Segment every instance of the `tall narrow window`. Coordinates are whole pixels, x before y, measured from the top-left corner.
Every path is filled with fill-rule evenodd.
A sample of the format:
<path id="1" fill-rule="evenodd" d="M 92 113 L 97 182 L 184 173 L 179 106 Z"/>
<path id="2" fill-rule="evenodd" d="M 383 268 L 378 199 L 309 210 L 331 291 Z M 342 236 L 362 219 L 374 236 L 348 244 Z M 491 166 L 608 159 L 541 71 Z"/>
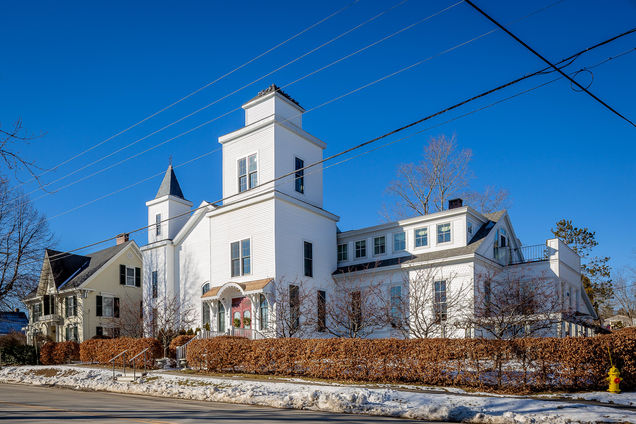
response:
<path id="1" fill-rule="evenodd" d="M 293 333 L 300 327 L 300 298 L 299 287 L 296 285 L 289 285 L 289 297 L 290 319 L 290 326 Z"/>
<path id="2" fill-rule="evenodd" d="M 435 318 L 436 322 L 447 321 L 447 311 L 446 288 L 446 281 L 434 281 L 434 310 Z"/>
<path id="3" fill-rule="evenodd" d="M 268 302 L 265 296 L 262 294 L 260 295 L 259 314 L 260 330 L 267 330 L 269 327 L 269 319 Z"/>
<path id="4" fill-rule="evenodd" d="M 321 332 L 326 331 L 326 292 L 321 290 L 317 291 L 317 330 Z"/>
<path id="5" fill-rule="evenodd" d="M 250 274 L 251 272 L 251 253 L 250 238 L 239 241 L 231 243 L 231 275 L 232 277 Z"/>
<path id="6" fill-rule="evenodd" d="M 225 308 L 222 302 L 221 301 L 217 301 L 217 331 L 221 333 L 225 333 Z"/>
<path id="7" fill-rule="evenodd" d="M 162 222 L 161 214 L 156 214 L 155 218 L 156 224 L 156 236 L 160 236 L 161 234 L 161 220 Z"/>
<path id="8" fill-rule="evenodd" d="M 393 250 L 396 251 L 404 251 L 406 248 L 406 235 L 403 231 L 398 233 L 394 233 L 393 236 Z"/>
<path id="9" fill-rule="evenodd" d="M 295 160 L 295 190 L 300 193 L 304 193 L 304 161 L 296 157 Z"/>
<path id="10" fill-rule="evenodd" d="M 343 244 L 339 244 L 337 247 L 337 260 L 340 261 L 347 261 L 348 259 L 348 245 L 349 244 L 345 243 Z"/>
<path id="11" fill-rule="evenodd" d="M 132 268 L 126 267 L 126 279 L 125 281 L 127 286 L 135 286 L 135 268 Z"/>
<path id="12" fill-rule="evenodd" d="M 313 247 L 312 243 L 304 241 L 304 275 L 307 277 L 313 277 Z"/>
<path id="13" fill-rule="evenodd" d="M 251 252 L 250 239 L 246 239 L 241 241 L 241 271 L 242 275 L 251 274 Z"/>
<path id="14" fill-rule="evenodd" d="M 238 184 L 239 192 L 243 192 L 249 189 L 256 187 L 258 183 L 257 161 L 256 154 L 253 154 L 249 156 L 242 158 L 238 160 Z"/>
<path id="15" fill-rule="evenodd" d="M 240 276 L 240 242 L 232 242 L 231 245 L 231 277 Z"/>
<path id="16" fill-rule="evenodd" d="M 385 236 L 374 237 L 374 255 L 380 255 L 385 253 L 386 251 L 386 240 Z"/>
<path id="17" fill-rule="evenodd" d="M 419 229 L 415 229 L 414 233 L 415 237 L 415 247 L 423 247 L 428 245 L 428 235 L 427 228 L 417 228 Z"/>
<path id="18" fill-rule="evenodd" d="M 158 286 L 158 272 L 156 271 L 152 271 L 151 276 L 151 282 L 152 298 L 157 298 Z"/>
<path id="19" fill-rule="evenodd" d="M 445 223 L 443 224 L 438 224 L 437 227 L 437 243 L 443 243 L 450 242 L 451 240 L 451 224 L 449 223 Z"/>
<path id="20" fill-rule="evenodd" d="M 355 257 L 357 258 L 361 258 L 366 257 L 366 240 L 355 241 Z"/>
<path id="21" fill-rule="evenodd" d="M 202 302 L 202 324 L 204 327 L 207 323 L 209 329 L 210 319 L 210 311 L 209 306 L 206 302 Z"/>
<path id="22" fill-rule="evenodd" d="M 398 326 L 401 320 L 401 315 L 402 307 L 401 303 L 402 299 L 401 292 L 401 286 L 393 286 L 390 290 L 390 315 L 391 325 L 395 327 Z"/>

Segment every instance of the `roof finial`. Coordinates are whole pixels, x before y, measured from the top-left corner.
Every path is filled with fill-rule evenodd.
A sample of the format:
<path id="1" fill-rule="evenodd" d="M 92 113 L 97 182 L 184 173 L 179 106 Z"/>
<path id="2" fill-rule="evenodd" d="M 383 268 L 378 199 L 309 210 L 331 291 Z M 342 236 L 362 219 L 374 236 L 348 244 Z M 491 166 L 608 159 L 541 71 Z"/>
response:
<path id="1" fill-rule="evenodd" d="M 172 155 L 169 155 L 169 165 L 171 168 L 172 164 L 172 157 L 173 159 Z"/>

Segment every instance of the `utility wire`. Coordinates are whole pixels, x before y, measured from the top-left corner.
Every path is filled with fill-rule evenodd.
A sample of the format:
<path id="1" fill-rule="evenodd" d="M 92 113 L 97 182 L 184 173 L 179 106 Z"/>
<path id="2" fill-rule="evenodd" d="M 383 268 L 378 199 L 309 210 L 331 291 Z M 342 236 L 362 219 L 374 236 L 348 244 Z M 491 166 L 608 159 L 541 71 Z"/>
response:
<path id="1" fill-rule="evenodd" d="M 496 28 L 468 40 L 393 72 L 382 77 L 322 103 L 304 112 L 305 114 L 348 96 L 415 67 L 425 62 L 450 52 L 460 47 L 468 44 L 492 33 L 496 31 Z M 337 60 L 323 67 L 309 73 L 295 80 L 280 87 L 281 90 L 304 79 L 341 61 L 397 34 L 415 25 L 423 22 L 461 3 L 461 1 L 457 3 L 439 11 L 408 26 Z M 126 189 L 137 185 L 163 173 L 164 172 L 160 172 L 128 186 L 90 201 L 79 206 L 52 216 L 49 220 L 56 218 L 110 196 Z M 151 147 L 137 155 L 127 158 L 93 174 L 87 176 L 83 178 L 84 180 L 155 148 Z M 517 21 L 522 20 L 557 4 L 564 0 L 560 0 L 541 9 L 535 11 L 518 19 Z M 610 41 L 607 40 L 569 57 L 575 57 L 584 52 L 593 49 Z M 302 115 L 302 113 L 284 120 L 283 123 Z M 81 181 L 81 179 L 61 188 L 67 187 Z M 174 137 L 159 144 L 160 145 L 164 144 L 174 139 Z M 230 113 L 240 109 L 240 106 L 226 113 Z M 205 125 L 214 120 L 218 119 L 218 117 L 202 124 Z M 48 195 L 45 194 L 33 200 L 37 200 Z M 207 154 L 216 152 L 221 149 L 215 149 Z M 621 36 L 617 36 L 609 40 L 618 39 Z"/>
<path id="2" fill-rule="evenodd" d="M 196 114 L 239 92 L 298 61 L 311 54 L 333 43 L 341 38 L 388 13 L 390 11 L 404 4 L 410 0 L 402 0 L 402 1 L 388 8 L 368 19 L 331 39 L 307 51 L 301 55 L 235 90 L 188 114 L 118 149 L 56 179 L 42 186 L 43 188 L 65 179 L 122 151 L 186 119 Z M 57 192 L 74 184 L 70 184 L 57 189 L 53 192 Z M 40 190 L 40 188 L 36 188 L 30 192 L 26 193 L 28 195 Z M 449 7 L 445 8 L 445 10 L 460 4 L 463 0 Z M 240 107 L 220 116 L 219 118 L 241 108 Z M 94 175 L 104 171 L 101 171 L 94 174 L 90 174 L 87 178 Z M 46 195 L 51 194 L 49 191 Z M 105 168 L 110 170 L 110 167 Z M 37 198 L 44 197 L 44 195 Z M 206 123 L 212 122 L 212 120 Z"/>
<path id="3" fill-rule="evenodd" d="M 298 37 L 308 31 L 323 23 L 341 13 L 359 2 L 361 0 L 355 0 L 350 3 L 302 30 L 294 35 L 258 55 L 237 67 L 200 87 L 174 102 L 115 134 L 81 152 L 59 163 L 52 168 L 45 171 L 39 175 L 19 184 L 12 189 L 14 189 L 37 179 L 48 173 L 53 171 L 75 159 L 134 128 L 146 121 L 154 117 L 178 104 L 227 77 L 246 66 L 268 54 Z"/>
<path id="4" fill-rule="evenodd" d="M 616 115 L 629 123 L 634 127 L 636 127 L 636 123 L 635 123 L 608 104 L 577 82 L 576 80 L 565 73 L 559 68 L 539 53 L 501 24 L 480 8 L 471 0 L 464 0 L 468 4 L 498 27 L 535 55 L 568 80 L 579 88 Z"/>
<path id="5" fill-rule="evenodd" d="M 428 120 L 492 93 L 536 75 L 541 74 L 544 70 L 539 70 L 489 90 L 483 92 L 477 95 L 396 129 L 347 149 L 301 168 L 272 179 L 258 185 L 248 191 L 252 191 L 252 196 L 246 197 L 246 199 L 259 195 L 256 191 L 278 181 L 291 176 L 295 176 L 297 171 L 304 171 L 315 167 L 327 161 L 331 160 L 395 134 L 417 125 Z M 483 106 L 472 111 L 449 120 L 441 124 L 431 127 L 432 128 L 493 106 L 502 102 L 516 97 L 552 83 L 560 79 L 557 78 L 503 99 L 497 100 L 489 105 Z M 244 194 L 245 192 L 230 195 L 213 202 L 208 202 L 204 205 L 198 207 L 181 214 L 168 218 L 162 220 L 159 224 L 188 215 L 199 210 L 211 207 L 217 208 L 221 207 L 220 203 Z M 94 243 L 52 256 L 53 260 L 68 256 L 73 252 L 95 246 L 115 239 L 115 236 Z M 636 47 L 629 50 L 609 58 L 601 62 L 588 68 L 592 68 L 600 65 L 617 58 L 636 51 Z M 133 234 L 140 231 L 148 229 L 158 224 L 154 223 L 140 227 L 128 232 L 128 234 Z M 426 130 L 426 129 L 416 133 L 388 143 L 384 146 L 409 138 Z M 575 56 L 591 50 L 593 48 L 589 48 L 574 55 Z M 560 62 L 568 60 L 568 58 L 558 61 Z M 597 44 L 602 46 L 605 42 Z M 340 162 L 345 162 L 350 159 L 347 159 Z M 59 258 L 54 256 L 62 256 Z"/>
<path id="6" fill-rule="evenodd" d="M 121 164 L 157 148 L 169 142 L 188 134 L 230 114 L 241 109 L 241 105 L 175 136 L 153 145 L 146 149 L 138 153 L 122 159 L 121 160 L 71 182 L 59 188 L 52 192 L 47 192 L 33 199 L 35 201 L 65 189 L 94 176 L 100 174 Z M 43 186 L 44 187 L 64 179 L 113 155 L 187 118 L 240 91 L 248 87 L 283 68 L 293 62 L 325 45 L 325 43 L 288 63 L 211 103 L 157 130 L 150 134 L 90 163 Z M 438 11 L 416 22 L 342 57 L 295 80 L 279 88 L 283 89 L 326 69 L 340 62 L 364 51 L 374 46 L 438 15 L 462 3 L 462 0 L 454 4 Z M 21 196 L 22 198 L 40 190 L 36 189 Z M 375 19 L 382 15 L 379 14 L 370 19 Z M 369 20 L 349 31 L 371 21 Z M 481 35 L 484 36 L 496 30 L 491 31 Z M 390 8 L 381 13 L 386 13 Z M 476 39 L 473 39 L 465 43 L 471 42 Z M 336 37 L 328 42 L 334 41 Z M 392 7 L 396 7 L 402 3 Z"/>

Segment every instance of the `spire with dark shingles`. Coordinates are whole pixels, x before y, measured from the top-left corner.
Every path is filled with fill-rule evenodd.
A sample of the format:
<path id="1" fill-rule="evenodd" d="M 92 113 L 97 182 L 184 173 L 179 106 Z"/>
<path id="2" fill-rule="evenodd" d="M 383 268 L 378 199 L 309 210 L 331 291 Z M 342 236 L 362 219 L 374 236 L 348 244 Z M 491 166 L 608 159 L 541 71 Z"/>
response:
<path id="1" fill-rule="evenodd" d="M 171 195 L 185 200 L 181 189 L 173 169 L 172 165 L 169 165 L 155 198 L 156 199 L 167 195 Z"/>

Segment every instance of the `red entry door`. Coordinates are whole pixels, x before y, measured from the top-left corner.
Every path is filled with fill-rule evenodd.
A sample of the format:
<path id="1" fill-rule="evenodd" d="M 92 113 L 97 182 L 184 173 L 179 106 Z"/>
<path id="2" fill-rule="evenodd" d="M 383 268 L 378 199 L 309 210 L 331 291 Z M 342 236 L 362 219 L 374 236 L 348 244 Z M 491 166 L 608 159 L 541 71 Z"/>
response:
<path id="1" fill-rule="evenodd" d="M 231 310 L 232 314 L 232 325 L 237 328 L 244 328 L 248 329 L 251 328 L 251 323 L 252 319 L 251 314 L 251 303 L 248 297 L 241 297 L 239 298 L 232 298 L 232 306 Z"/>

